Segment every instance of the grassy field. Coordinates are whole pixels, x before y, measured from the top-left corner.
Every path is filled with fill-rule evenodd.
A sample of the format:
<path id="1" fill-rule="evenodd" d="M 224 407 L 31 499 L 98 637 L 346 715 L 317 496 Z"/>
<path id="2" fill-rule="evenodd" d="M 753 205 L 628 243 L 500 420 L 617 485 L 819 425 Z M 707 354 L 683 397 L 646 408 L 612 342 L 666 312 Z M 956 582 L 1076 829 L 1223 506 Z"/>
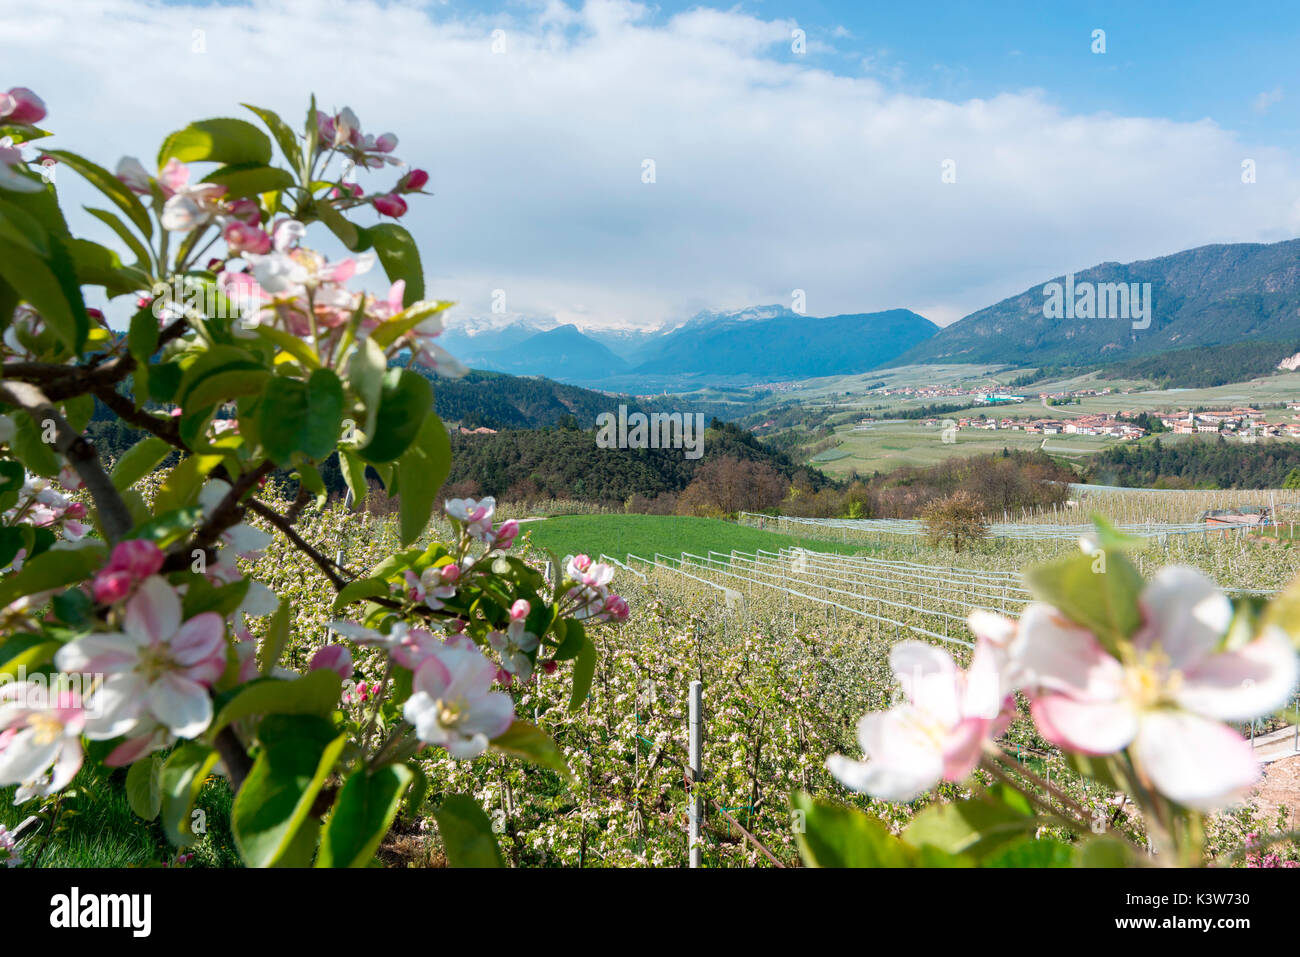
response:
<path id="1" fill-rule="evenodd" d="M 675 556 L 684 551 L 705 554 L 710 549 L 726 551 L 732 548 L 749 551 L 759 548 L 774 551 L 782 547 L 801 546 L 826 551 L 838 551 L 852 554 L 871 550 L 860 544 L 845 545 L 809 537 L 799 537 L 760 530 L 717 519 L 677 516 L 632 515 L 561 516 L 523 525 L 534 546 L 552 549 L 559 557 L 583 551 L 594 556 L 602 552 L 622 560 L 629 552 L 648 559 L 656 552 Z"/>
<path id="2" fill-rule="evenodd" d="M 1028 451 L 1044 446 L 1044 436 L 1031 434 L 1022 431 L 966 429 L 959 431 L 954 443 L 943 443 L 939 427 L 922 425 L 918 419 L 873 425 L 863 428 L 842 428 L 835 434 L 842 444 L 835 449 L 846 454 L 832 459 L 826 452 L 812 461 L 827 474 L 842 476 L 853 470 L 866 475 L 876 471 L 886 472 L 905 466 L 930 466 L 954 456 L 968 456 L 1001 452 L 1003 448 Z M 1046 451 L 1069 462 L 1081 462 L 1094 453 L 1120 441 L 1092 436 L 1060 435 L 1047 437 Z"/>

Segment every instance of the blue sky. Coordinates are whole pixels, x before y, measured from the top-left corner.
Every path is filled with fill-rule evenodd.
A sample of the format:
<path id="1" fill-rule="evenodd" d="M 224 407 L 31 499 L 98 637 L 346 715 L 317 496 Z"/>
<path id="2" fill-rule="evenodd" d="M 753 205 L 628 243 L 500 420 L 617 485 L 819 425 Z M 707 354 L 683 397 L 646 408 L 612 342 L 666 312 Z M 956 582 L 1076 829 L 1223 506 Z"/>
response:
<path id="1" fill-rule="evenodd" d="M 459 301 L 452 320 L 478 324 L 527 317 L 590 326 L 650 326 L 681 321 L 697 311 L 789 302 L 802 289 L 811 316 L 907 307 L 943 324 L 1063 273 L 1100 263 L 1150 258 L 1213 242 L 1274 242 L 1300 236 L 1300 6 L 1294 3 L 842 3 L 640 4 L 626 0 L 419 3 L 400 0 L 245 0 L 239 3 L 139 0 L 0 1 L 0 31 L 8 36 L 0 86 L 31 85 L 48 101 L 59 143 L 112 166 L 120 155 L 148 157 L 165 134 L 196 118 L 237 113 L 243 100 L 299 117 L 310 93 L 330 107 L 352 106 L 367 131 L 397 133 L 401 159 L 430 172 L 434 196 L 416 201 L 404 221 L 422 245 L 432 294 Z M 72 209 L 91 197 L 60 181 Z M 795 29 L 807 32 L 806 54 L 790 49 Z M 1106 53 L 1091 53 L 1094 29 L 1105 30 Z M 383 172 L 362 184 L 370 193 L 385 188 Z M 506 313 L 491 313 L 497 291 L 505 291 Z"/>

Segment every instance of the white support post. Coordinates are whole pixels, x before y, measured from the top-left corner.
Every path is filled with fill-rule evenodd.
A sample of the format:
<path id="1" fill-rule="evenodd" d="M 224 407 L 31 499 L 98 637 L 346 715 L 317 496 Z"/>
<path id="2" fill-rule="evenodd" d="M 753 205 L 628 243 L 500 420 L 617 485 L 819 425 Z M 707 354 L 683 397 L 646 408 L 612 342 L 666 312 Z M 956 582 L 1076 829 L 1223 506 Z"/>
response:
<path id="1" fill-rule="evenodd" d="M 689 690 L 689 753 L 691 784 L 689 807 L 689 865 L 692 869 L 701 867 L 702 851 L 700 840 L 700 831 L 703 812 L 703 799 L 698 789 L 703 778 L 702 759 L 702 682 L 697 680 L 690 683 Z"/>

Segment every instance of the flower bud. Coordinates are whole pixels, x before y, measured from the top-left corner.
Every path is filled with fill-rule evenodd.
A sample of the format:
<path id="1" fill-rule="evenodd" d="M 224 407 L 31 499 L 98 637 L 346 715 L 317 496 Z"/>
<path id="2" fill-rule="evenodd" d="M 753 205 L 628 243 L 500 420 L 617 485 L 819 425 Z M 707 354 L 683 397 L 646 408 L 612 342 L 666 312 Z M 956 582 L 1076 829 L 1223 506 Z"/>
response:
<path id="1" fill-rule="evenodd" d="M 425 171 L 421 169 L 413 169 L 399 180 L 397 188 L 403 191 L 417 191 L 423 189 L 429 180 L 429 174 Z"/>
<path id="2" fill-rule="evenodd" d="M 15 87 L 0 96 L 0 119 L 8 123 L 29 125 L 37 123 L 47 115 L 46 106 L 39 96 L 27 88 Z"/>
<path id="3" fill-rule="evenodd" d="M 376 211 L 383 215 L 389 216 L 393 218 L 399 218 L 407 213 L 407 204 L 402 198 L 394 194 L 384 194 L 374 198 L 372 202 Z"/>

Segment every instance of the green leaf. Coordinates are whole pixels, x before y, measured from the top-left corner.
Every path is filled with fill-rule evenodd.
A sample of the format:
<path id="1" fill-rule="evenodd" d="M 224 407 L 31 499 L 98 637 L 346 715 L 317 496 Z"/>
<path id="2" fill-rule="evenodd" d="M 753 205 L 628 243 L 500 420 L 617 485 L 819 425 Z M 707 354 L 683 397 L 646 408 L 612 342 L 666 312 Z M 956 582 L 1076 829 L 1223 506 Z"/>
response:
<path id="1" fill-rule="evenodd" d="M 1003 868 L 1064 868 L 1073 866 L 1075 851 L 1071 845 L 1052 839 L 1030 839 L 1009 845 L 982 861 L 982 867 Z"/>
<path id="2" fill-rule="evenodd" d="M 227 725 L 251 716 L 276 714 L 327 717 L 337 708 L 342 690 L 342 680 L 336 672 L 328 669 L 316 669 L 299 678 L 288 681 L 276 678 L 261 678 L 246 685 L 219 711 L 207 733 L 211 741 Z M 282 601 L 282 607 L 289 603 Z"/>
<path id="3" fill-rule="evenodd" d="M 14 204 L 0 200 L 0 238 L 18 244 L 36 256 L 45 257 L 51 253 L 46 231 L 39 221 Z"/>
<path id="4" fill-rule="evenodd" d="M 295 170 L 301 168 L 302 164 L 301 150 L 297 138 L 289 126 L 273 111 L 244 103 L 240 104 L 258 116 L 271 133 L 289 165 Z"/>
<path id="5" fill-rule="evenodd" d="M 133 763 L 128 770 L 125 785 L 128 804 L 136 815 L 145 820 L 151 821 L 157 818 L 160 812 L 162 803 L 162 762 L 159 754 L 153 753 Z"/>
<path id="6" fill-rule="evenodd" d="M 154 436 L 147 436 L 125 451 L 114 466 L 111 475 L 114 486 L 120 490 L 133 486 L 156 468 L 172 451 L 171 445 L 164 440 Z"/>
<path id="7" fill-rule="evenodd" d="M 1125 842 L 1112 838 L 1103 837 L 1092 839 L 1083 844 L 1079 859 L 1081 867 L 1090 868 L 1129 868 L 1135 863 L 1131 849 Z"/>
<path id="8" fill-rule="evenodd" d="M 395 460 L 409 447 L 419 433 L 433 406 L 433 390 L 428 381 L 417 373 L 406 369 L 392 369 L 383 377 L 374 431 L 367 444 L 358 451 L 369 461 L 382 463 Z"/>
<path id="9" fill-rule="evenodd" d="M 448 860 L 452 867 L 500 868 L 505 866 L 489 818 L 473 798 L 465 795 L 451 795 L 433 812 Z"/>
<path id="10" fill-rule="evenodd" d="M 191 531 L 202 517 L 202 507 L 195 505 L 175 508 L 164 512 L 132 530 L 129 537 L 151 541 L 160 548 L 164 548 L 185 536 Z"/>
<path id="11" fill-rule="evenodd" d="M 535 725 L 526 721 L 516 719 L 504 733 L 491 741 L 491 747 L 500 752 L 558 772 L 568 780 L 573 781 L 573 775 L 558 745 L 543 731 Z"/>
<path id="12" fill-rule="evenodd" d="M 317 861 L 317 867 L 365 867 L 370 861 L 397 814 L 404 794 L 415 776 L 404 765 L 387 765 L 369 774 L 363 767 L 348 778 L 337 799 L 324 832 Z"/>
<path id="13" fill-rule="evenodd" d="M 350 603 L 363 599 L 377 597 L 389 597 L 391 589 L 387 581 L 379 578 L 364 578 L 349 583 L 339 590 L 338 594 L 333 604 L 333 612 L 339 612 Z"/>
<path id="14" fill-rule="evenodd" d="M 183 163 L 207 161 L 229 164 L 250 164 L 267 165 L 272 160 L 270 139 L 251 123 L 233 118 L 215 118 L 196 122 L 169 135 L 164 142 L 158 156 L 159 170 L 173 157 Z"/>
<path id="15" fill-rule="evenodd" d="M 224 166 L 204 177 L 203 182 L 225 185 L 227 189 L 226 198 L 256 197 L 264 193 L 280 191 L 294 185 L 294 178 L 288 171 L 258 163 L 241 163 Z"/>
<path id="16" fill-rule="evenodd" d="M 978 797 L 970 799 L 931 805 L 920 811 L 902 834 L 902 840 L 915 847 L 933 846 L 951 854 L 967 854 L 979 860 L 1036 830 L 1039 822 L 1035 816 L 1001 801 Z"/>
<path id="17" fill-rule="evenodd" d="M 15 426 L 15 435 L 11 443 L 11 449 L 15 455 L 29 471 L 43 477 L 51 478 L 56 477 L 62 465 L 61 458 L 51 443 L 44 441 L 43 435 L 47 429 L 25 412 L 12 416 Z"/>
<path id="18" fill-rule="evenodd" d="M 387 364 L 383 349 L 372 334 L 359 342 L 356 349 L 349 359 L 348 373 L 350 386 L 360 400 L 365 410 L 365 418 L 362 431 L 368 439 L 373 436 L 387 369 Z"/>
<path id="19" fill-rule="evenodd" d="M 54 334 L 70 351 L 79 353 L 89 330 L 90 323 L 81 294 L 77 267 L 69 251 L 69 242 L 51 234 L 48 238 L 50 253 L 46 256 L 39 256 L 26 247 L 0 238 L 0 274 L 17 292 L 19 296 L 35 307 Z"/>
<path id="20" fill-rule="evenodd" d="M 1137 569 L 1121 550 L 1090 555 L 1081 553 L 1029 569 L 1024 576 L 1036 598 L 1055 607 L 1073 622 L 1092 632 L 1108 651 L 1115 653 L 1121 640 L 1130 637 L 1142 623 L 1138 602 L 1144 583 Z"/>
<path id="21" fill-rule="evenodd" d="M 282 330 L 267 325 L 257 325 L 254 330 L 258 336 L 270 342 L 291 355 L 296 359 L 308 370 L 318 369 L 321 365 L 319 358 L 310 346 L 300 338 Z"/>
<path id="22" fill-rule="evenodd" d="M 312 206 L 319 218 L 349 251 L 360 252 L 370 248 L 369 230 L 359 226 L 347 219 L 327 201 L 319 201 Z"/>
<path id="23" fill-rule="evenodd" d="M 154 505 L 155 511 L 160 515 L 189 504 L 194 501 L 201 486 L 214 468 L 222 462 L 224 456 L 208 454 L 193 454 L 182 459 L 171 471 L 164 480 L 155 498 Z"/>
<path id="24" fill-rule="evenodd" d="M 429 411 L 415 440 L 402 455 L 397 464 L 399 486 L 401 490 L 399 501 L 400 544 L 408 545 L 415 541 L 427 527 L 437 493 L 450 471 L 451 453 L 449 436 L 441 420 L 433 413 Z"/>
<path id="25" fill-rule="evenodd" d="M 137 263 L 143 268 L 148 268 L 151 262 L 151 255 L 147 248 L 133 232 L 112 212 L 92 207 L 85 207 L 86 211 L 109 227 L 136 257 Z"/>
<path id="26" fill-rule="evenodd" d="M 424 298 L 424 277 L 417 246 L 408 230 L 396 223 L 381 223 L 368 228 L 369 238 L 390 281 L 405 280 L 404 305 L 408 307 Z"/>
<path id="27" fill-rule="evenodd" d="M 262 443 L 268 456 L 279 465 L 289 465 L 295 452 L 314 460 L 324 459 L 333 451 L 339 439 L 344 399 L 342 385 L 337 375 L 330 369 L 316 369 L 307 381 L 278 377 L 271 380 L 260 406 L 259 427 Z"/>
<path id="28" fill-rule="evenodd" d="M 791 802 L 802 826 L 796 828 L 796 839 L 805 864 L 811 867 L 915 867 L 919 857 L 917 850 L 890 834 L 884 825 L 853 808 L 815 799 L 805 793 L 799 792 L 792 795 Z"/>
<path id="29" fill-rule="evenodd" d="M 598 654 L 589 638 L 584 638 L 582 646 L 575 657 L 572 691 L 568 708 L 570 712 L 576 712 L 581 708 L 589 693 L 594 676 Z M 572 629 L 577 622 L 569 621 L 567 628 Z"/>
<path id="30" fill-rule="evenodd" d="M 19 634 L 0 644 L 0 675 L 16 678 L 21 670 L 29 674 L 50 663 L 61 646 L 61 642 L 48 640 L 43 635 Z"/>
<path id="31" fill-rule="evenodd" d="M 206 612 L 214 612 L 225 618 L 233 614 L 244 600 L 247 594 L 251 580 L 245 577 L 224 585 L 214 585 L 202 574 L 192 574 L 182 598 L 182 616 L 184 621 Z"/>
<path id="32" fill-rule="evenodd" d="M 286 597 L 281 598 L 272 618 L 258 654 L 259 672 L 264 675 L 270 674 L 273 668 L 278 665 L 289 640 L 292 620 L 292 606 Z M 336 693 L 334 700 L 337 703 L 338 697 Z"/>
<path id="33" fill-rule="evenodd" d="M 358 506 L 365 501 L 368 490 L 368 486 L 365 479 L 365 464 L 358 454 L 348 449 L 340 449 L 340 468 L 346 483 L 353 496 L 353 500 Z"/>
<path id="34" fill-rule="evenodd" d="M 241 396 L 260 394 L 266 387 L 272 375 L 264 370 L 238 370 L 217 372 L 197 382 L 185 397 L 184 408 L 187 413 L 214 405 L 221 404 Z"/>
<path id="35" fill-rule="evenodd" d="M 103 542 L 94 541 L 76 548 L 47 551 L 26 561 L 21 571 L 8 576 L 0 582 L 0 607 L 6 606 L 20 597 L 61 588 L 86 579 L 104 563 L 108 549 Z"/>
<path id="36" fill-rule="evenodd" d="M 557 661 L 568 660 L 577 656 L 587 644 L 585 628 L 581 622 L 576 620 L 568 620 L 563 623 L 563 635 L 555 652 L 552 657 Z"/>
<path id="37" fill-rule="evenodd" d="M 170 842 L 179 847 L 189 846 L 197 841 L 199 837 L 191 831 L 191 811 L 205 780 L 219 759 L 216 751 L 196 741 L 185 741 L 169 756 L 162 768 L 160 785 L 162 813 L 164 829 Z"/>
<path id="38" fill-rule="evenodd" d="M 263 720 L 257 733 L 263 747 L 235 799 L 231 815 L 231 824 L 237 846 L 246 865 L 252 867 L 270 867 L 293 850 L 299 829 L 308 820 L 314 800 L 337 763 L 347 740 L 328 720 L 314 716 L 273 714 Z M 294 857 L 301 860 L 300 847 Z"/>
<path id="39" fill-rule="evenodd" d="M 109 171 L 74 153 L 62 150 L 45 150 L 48 154 L 57 158 L 86 179 L 118 207 L 139 230 L 146 239 L 151 238 L 153 228 L 147 209 L 139 197 Z"/>
<path id="40" fill-rule="evenodd" d="M 151 305 L 138 310 L 131 318 L 128 333 L 128 351 L 142 365 L 147 365 L 150 357 L 157 348 L 159 337 L 159 324 Z M 179 374 L 179 366 L 173 366 Z"/>

